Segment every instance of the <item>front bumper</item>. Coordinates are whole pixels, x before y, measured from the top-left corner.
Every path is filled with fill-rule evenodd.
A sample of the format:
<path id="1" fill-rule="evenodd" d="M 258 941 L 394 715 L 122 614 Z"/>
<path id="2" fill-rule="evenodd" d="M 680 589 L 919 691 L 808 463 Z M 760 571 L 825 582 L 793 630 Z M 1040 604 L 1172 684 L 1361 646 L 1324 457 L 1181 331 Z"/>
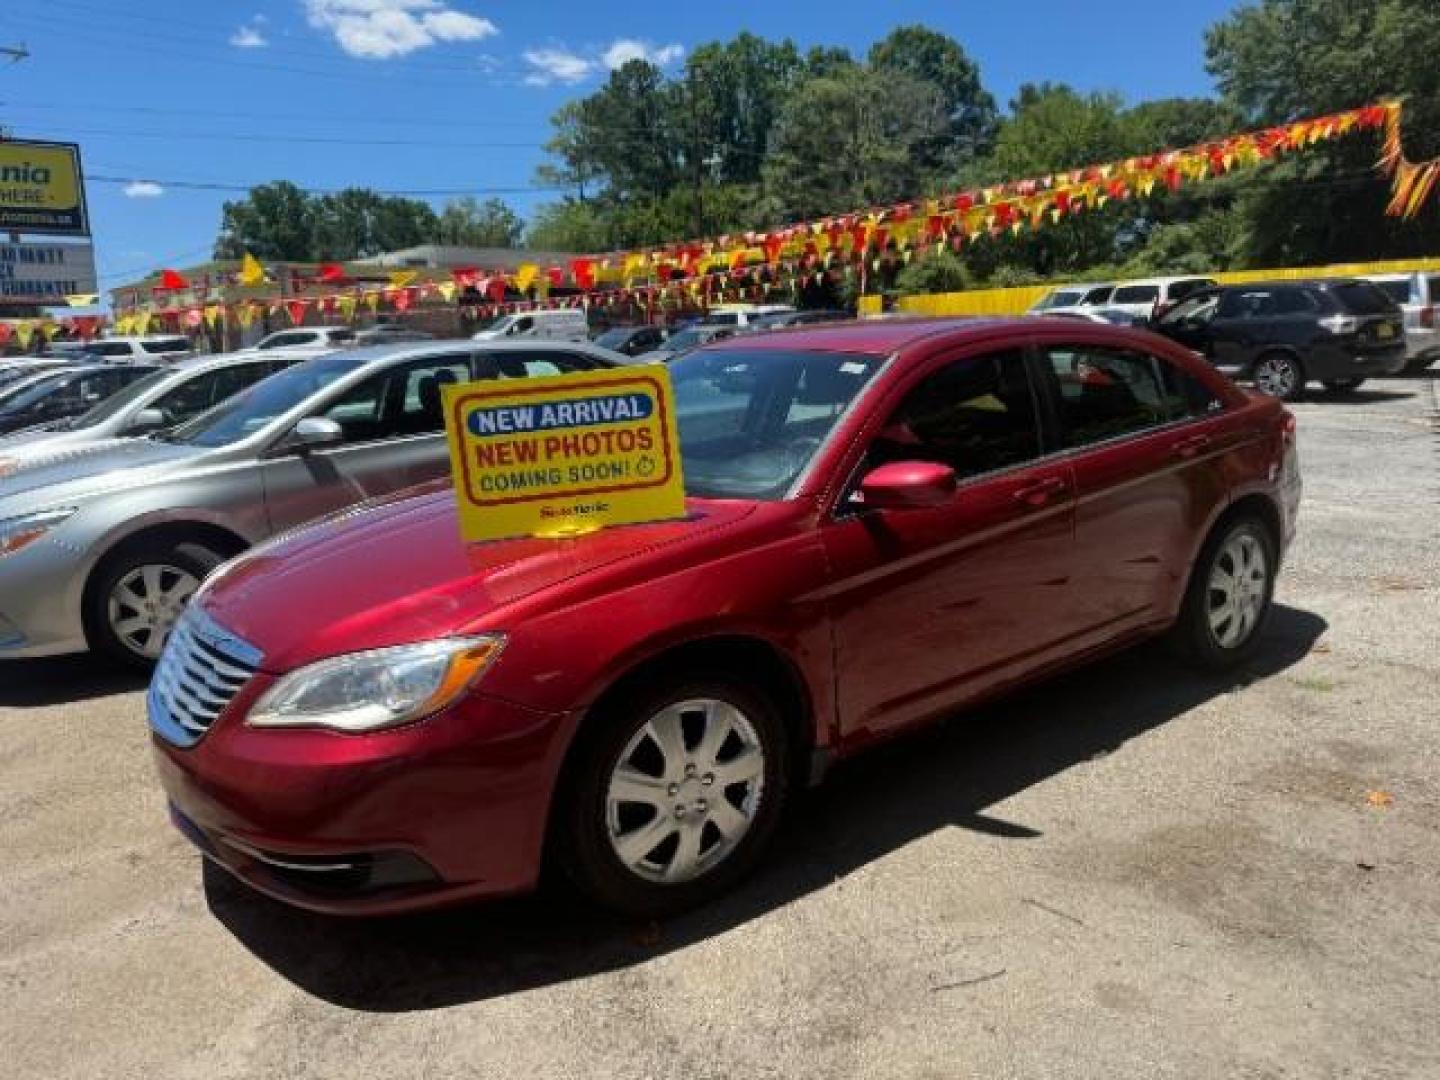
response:
<path id="1" fill-rule="evenodd" d="M 85 554 L 48 536 L 0 559 L 0 660 L 33 658 L 83 651 L 88 648 L 81 613 L 81 602 L 88 566 Z"/>
<path id="2" fill-rule="evenodd" d="M 257 890 L 297 906 L 334 914 L 388 914 L 525 891 L 538 880 L 550 798 L 567 734 L 567 719 L 475 693 L 440 715 L 404 727 L 366 735 L 348 735 L 316 729 L 275 730 L 246 727 L 241 718 L 272 679 L 258 675 L 199 742 L 185 750 L 155 734 L 152 740 L 160 779 L 170 802 L 172 820 L 209 858 Z"/>

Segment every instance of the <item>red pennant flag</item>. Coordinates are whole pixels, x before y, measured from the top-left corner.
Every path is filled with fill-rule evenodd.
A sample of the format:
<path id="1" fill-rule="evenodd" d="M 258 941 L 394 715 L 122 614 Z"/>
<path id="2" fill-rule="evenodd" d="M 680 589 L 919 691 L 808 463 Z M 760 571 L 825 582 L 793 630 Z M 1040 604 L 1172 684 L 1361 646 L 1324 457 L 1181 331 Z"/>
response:
<path id="1" fill-rule="evenodd" d="M 343 267 L 335 263 L 327 263 L 320 266 L 317 275 L 319 281 L 328 284 L 337 284 L 344 283 L 347 279 Z"/>
<path id="2" fill-rule="evenodd" d="M 305 318 L 307 306 L 307 302 L 300 300 L 292 300 L 287 302 L 286 309 L 293 324 L 298 325 L 302 324 Z"/>
<path id="3" fill-rule="evenodd" d="M 590 290 L 595 285 L 594 265 L 592 260 L 584 258 L 571 260 L 570 267 L 576 286 L 583 290 Z"/>
<path id="4" fill-rule="evenodd" d="M 772 264 L 778 263 L 784 244 L 784 239 L 780 235 L 770 234 L 765 237 L 762 245 L 767 263 Z"/>
<path id="5" fill-rule="evenodd" d="M 497 303 L 503 302 L 506 294 L 506 283 L 504 278 L 500 277 L 490 279 L 488 283 L 486 291 L 491 300 Z"/>
<path id="6" fill-rule="evenodd" d="M 547 268 L 546 273 L 551 288 L 558 288 L 563 284 L 564 278 L 564 273 L 561 267 L 557 266 L 552 266 Z"/>
<path id="7" fill-rule="evenodd" d="M 13 333 L 13 327 L 8 323 L 0 322 L 0 346 L 8 343 Z"/>
<path id="8" fill-rule="evenodd" d="M 405 288 L 396 291 L 393 297 L 393 303 L 396 310 L 402 312 L 408 311 L 412 304 L 414 290 L 410 288 Z"/>
<path id="9" fill-rule="evenodd" d="M 452 276 L 456 283 L 463 288 L 475 288 L 479 281 L 479 269 L 472 267 L 453 268 Z"/>
<path id="10" fill-rule="evenodd" d="M 173 269 L 166 268 L 162 270 L 160 288 L 170 290 L 177 290 L 189 288 L 189 284 L 185 278 Z"/>

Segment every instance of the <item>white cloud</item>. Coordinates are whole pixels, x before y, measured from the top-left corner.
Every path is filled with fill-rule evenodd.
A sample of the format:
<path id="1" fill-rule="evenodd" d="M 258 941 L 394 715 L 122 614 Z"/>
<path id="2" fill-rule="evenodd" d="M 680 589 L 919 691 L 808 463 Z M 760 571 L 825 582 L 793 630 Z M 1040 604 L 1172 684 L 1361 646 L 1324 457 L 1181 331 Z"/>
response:
<path id="1" fill-rule="evenodd" d="M 645 60 L 658 67 L 665 67 L 679 60 L 685 53 L 683 46 L 676 44 L 657 46 L 642 40 L 622 38 L 614 41 L 602 55 L 601 60 L 607 68 L 614 70 L 633 60 Z"/>
<path id="2" fill-rule="evenodd" d="M 546 86 L 555 82 L 574 84 L 583 80 L 598 67 L 595 62 L 567 50 L 555 48 L 526 50 L 522 55 L 527 64 L 531 65 L 532 71 L 523 79 L 527 85 Z"/>
<path id="3" fill-rule="evenodd" d="M 163 186 L 155 182 L 142 180 L 136 180 L 129 183 L 122 189 L 125 196 L 131 198 L 155 198 L 166 194 Z"/>
<path id="4" fill-rule="evenodd" d="M 499 30 L 490 20 L 448 7 L 439 0 L 303 0 L 311 27 L 330 32 L 344 51 L 352 56 L 368 59 L 386 59 L 405 55 L 440 42 L 480 41 L 498 34 Z"/>
<path id="5" fill-rule="evenodd" d="M 260 24 L 264 19 L 258 16 L 252 24 L 243 25 L 237 28 L 228 41 L 233 47 L 243 49 L 253 49 L 264 48 L 269 44 L 268 40 L 260 30 Z"/>

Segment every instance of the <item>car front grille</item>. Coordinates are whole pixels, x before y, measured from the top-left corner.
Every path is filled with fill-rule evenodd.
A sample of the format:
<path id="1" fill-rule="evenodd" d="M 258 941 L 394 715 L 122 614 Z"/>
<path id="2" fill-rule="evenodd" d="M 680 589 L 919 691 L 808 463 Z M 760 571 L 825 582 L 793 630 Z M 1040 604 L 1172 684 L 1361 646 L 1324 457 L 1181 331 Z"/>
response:
<path id="1" fill-rule="evenodd" d="M 191 605 L 178 621 L 156 668 L 147 700 L 151 728 L 168 741 L 183 748 L 196 744 L 257 670 L 262 656 L 258 649 L 225 630 L 197 605 Z"/>

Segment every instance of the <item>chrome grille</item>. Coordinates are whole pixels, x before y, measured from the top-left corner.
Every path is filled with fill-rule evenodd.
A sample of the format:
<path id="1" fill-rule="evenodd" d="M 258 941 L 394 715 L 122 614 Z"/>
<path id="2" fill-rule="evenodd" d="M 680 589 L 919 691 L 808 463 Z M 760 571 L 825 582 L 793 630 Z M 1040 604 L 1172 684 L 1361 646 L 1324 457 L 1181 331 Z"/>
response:
<path id="1" fill-rule="evenodd" d="M 261 652 L 224 629 L 196 605 L 191 605 L 177 623 L 154 673 L 147 701 L 151 727 L 167 741 L 183 747 L 195 744 L 258 669 Z"/>

